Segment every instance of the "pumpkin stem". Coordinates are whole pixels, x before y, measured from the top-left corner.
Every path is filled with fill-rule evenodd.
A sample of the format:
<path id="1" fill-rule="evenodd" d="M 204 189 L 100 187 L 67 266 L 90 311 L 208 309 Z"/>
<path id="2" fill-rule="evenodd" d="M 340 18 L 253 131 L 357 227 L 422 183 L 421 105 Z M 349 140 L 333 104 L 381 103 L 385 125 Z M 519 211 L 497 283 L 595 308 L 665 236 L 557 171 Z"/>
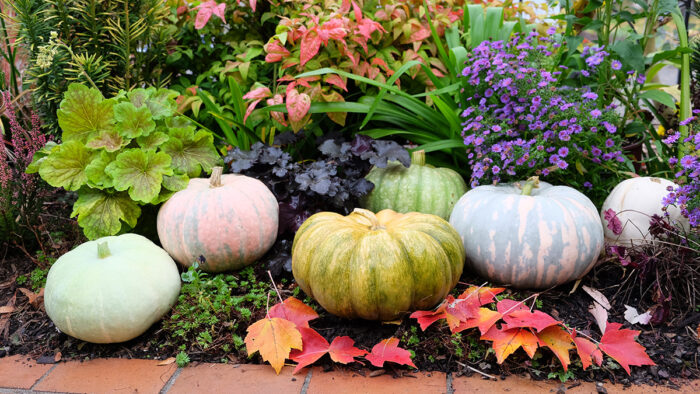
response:
<path id="1" fill-rule="evenodd" d="M 411 155 L 411 164 L 413 165 L 424 166 L 426 162 L 425 151 L 421 149 L 422 150 L 417 150 L 412 152 Z"/>
<path id="2" fill-rule="evenodd" d="M 97 245 L 97 249 L 98 257 L 101 259 L 111 256 L 111 252 L 106 241 L 104 242 L 99 242 Z"/>
<path id="3" fill-rule="evenodd" d="M 354 214 L 357 214 L 369 220 L 371 224 L 370 228 L 372 231 L 380 229 L 385 229 L 385 227 L 381 225 L 379 221 L 374 213 L 368 210 L 360 208 L 355 208 L 353 211 Z"/>
<path id="4" fill-rule="evenodd" d="M 531 195 L 532 189 L 534 188 L 538 188 L 539 186 L 539 178 L 538 176 L 529 177 L 522 189 L 521 195 L 527 195 L 527 196 Z"/>
<path id="5" fill-rule="evenodd" d="M 210 188 L 214 188 L 222 186 L 221 179 L 221 178 L 223 171 L 223 167 L 219 166 L 217 166 L 213 168 L 212 173 L 210 179 Z"/>

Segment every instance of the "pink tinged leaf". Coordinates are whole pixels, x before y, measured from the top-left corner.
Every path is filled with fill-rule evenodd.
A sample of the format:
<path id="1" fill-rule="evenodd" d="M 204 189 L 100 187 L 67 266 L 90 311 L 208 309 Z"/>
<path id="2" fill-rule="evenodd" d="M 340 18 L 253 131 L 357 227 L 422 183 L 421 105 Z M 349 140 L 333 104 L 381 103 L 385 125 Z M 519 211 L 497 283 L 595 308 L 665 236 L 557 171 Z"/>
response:
<path id="1" fill-rule="evenodd" d="M 257 11 L 256 10 L 256 6 L 257 0 L 250 0 L 249 3 L 250 6 L 253 12 Z"/>
<path id="2" fill-rule="evenodd" d="M 225 11 L 226 3 L 217 4 L 214 0 L 210 0 L 203 3 L 196 7 L 198 10 L 195 21 L 195 28 L 198 30 L 203 28 L 207 23 L 213 14 L 217 16 L 222 19 L 225 24 Z"/>
<path id="3" fill-rule="evenodd" d="M 375 31 L 379 30 L 386 33 L 386 30 L 378 23 L 369 19 L 364 19 L 359 23 L 355 29 L 355 33 L 361 35 L 367 40 L 371 39 L 371 34 Z M 430 33 L 428 30 L 428 36 Z"/>
<path id="4" fill-rule="evenodd" d="M 267 54 L 264 60 L 269 63 L 276 62 L 280 61 L 290 55 L 290 52 L 276 40 L 268 43 L 264 45 L 264 49 Z"/>
<path id="5" fill-rule="evenodd" d="M 275 305 L 269 309 L 268 316 L 271 317 L 278 317 L 293 322 L 298 327 L 309 327 L 308 321 L 318 318 L 318 314 L 310 307 L 294 297 L 289 297 L 282 302 Z"/>
<path id="6" fill-rule="evenodd" d="M 311 102 L 310 98 L 307 94 L 303 93 L 300 94 L 296 89 L 288 89 L 286 99 L 286 106 L 288 113 L 290 121 L 295 122 L 299 122 L 304 119 L 307 114 L 310 107 Z"/>
<path id="7" fill-rule="evenodd" d="M 244 124 L 246 123 L 247 119 L 253 111 L 257 105 L 262 99 L 257 99 L 250 103 L 249 103 L 244 116 Z"/>
<path id="8" fill-rule="evenodd" d="M 346 82 L 343 78 L 336 74 L 330 74 L 325 78 L 325 82 L 329 84 L 334 85 L 342 89 L 347 92 Z"/>
<path id="9" fill-rule="evenodd" d="M 324 45 L 328 45 L 328 40 L 331 39 L 338 40 L 342 40 L 347 34 L 347 30 L 345 29 L 343 20 L 335 18 L 328 21 L 321 25 L 318 29 L 318 35 Z"/>
<path id="10" fill-rule="evenodd" d="M 363 20 L 363 16 L 361 8 L 358 5 L 355 1 L 352 1 L 352 3 L 355 19 L 357 23 L 359 23 Z"/>
<path id="11" fill-rule="evenodd" d="M 503 299 L 497 303 L 497 308 L 498 312 L 504 315 L 515 311 L 524 310 L 529 310 L 523 303 L 518 301 L 507 299 Z"/>
<path id="12" fill-rule="evenodd" d="M 373 347 L 371 353 L 364 357 L 373 365 L 380 368 L 383 367 L 385 361 L 394 362 L 398 364 L 408 365 L 414 368 L 417 368 L 412 361 L 410 357 L 410 352 L 397 346 L 399 342 L 398 338 L 391 337 L 380 342 Z"/>
<path id="13" fill-rule="evenodd" d="M 302 66 L 314 57 L 318 53 L 321 44 L 321 40 L 318 34 L 315 29 L 307 31 L 304 35 L 301 40 L 300 51 L 300 65 Z"/>
<path id="14" fill-rule="evenodd" d="M 338 12 L 342 15 L 346 14 L 350 10 L 351 6 L 351 4 L 350 0 L 343 0 L 342 3 L 341 7 Z"/>
<path id="15" fill-rule="evenodd" d="M 259 87 L 245 94 L 242 98 L 245 99 L 261 99 L 273 96 L 269 88 L 265 87 Z"/>
<path id="16" fill-rule="evenodd" d="M 366 355 L 367 351 L 358 348 L 354 346 L 354 340 L 347 336 L 343 336 L 334 338 L 328 350 L 331 359 L 335 362 L 346 364 L 356 361 L 354 357 L 360 357 Z"/>
<path id="17" fill-rule="evenodd" d="M 319 359 L 329 351 L 329 344 L 318 332 L 308 327 L 300 327 L 298 328 L 302 338 L 302 350 L 292 350 L 289 357 L 292 360 L 298 363 L 293 372 L 294 375 L 303 368 L 313 363 Z"/>
<path id="18" fill-rule="evenodd" d="M 269 113 L 273 119 L 284 126 L 288 125 L 285 119 L 284 113 L 277 111 L 273 111 Z M 273 105 L 282 104 L 284 100 L 282 95 L 277 94 L 265 102 L 271 106 Z"/>
<path id="19" fill-rule="evenodd" d="M 530 327 L 535 329 L 539 332 L 550 326 L 558 325 L 560 322 L 549 315 L 540 311 L 519 310 L 506 314 L 503 318 L 509 328 L 520 327 Z"/>
<path id="20" fill-rule="evenodd" d="M 605 332 L 600 341 L 599 348 L 605 353 L 619 363 L 628 374 L 631 374 L 630 365 L 640 366 L 645 365 L 656 365 L 648 356 L 645 348 L 634 339 L 639 335 L 639 331 L 626 329 L 620 329 L 621 323 L 608 322 Z"/>

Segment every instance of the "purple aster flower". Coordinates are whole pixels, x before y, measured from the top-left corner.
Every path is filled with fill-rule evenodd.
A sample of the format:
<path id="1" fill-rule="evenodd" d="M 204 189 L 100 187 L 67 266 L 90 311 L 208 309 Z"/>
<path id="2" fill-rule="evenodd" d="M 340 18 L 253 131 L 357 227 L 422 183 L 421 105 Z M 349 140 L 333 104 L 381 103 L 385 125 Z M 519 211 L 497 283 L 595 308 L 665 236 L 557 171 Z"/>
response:
<path id="1" fill-rule="evenodd" d="M 562 169 L 566 169 L 568 167 L 568 163 L 566 161 L 562 160 L 561 159 L 558 163 L 557 161 L 557 166 Z"/>
<path id="2" fill-rule="evenodd" d="M 608 132 L 612 134 L 616 132 L 617 130 L 616 126 L 613 125 L 608 122 L 604 121 L 601 124 L 605 127 Z"/>
<path id="3" fill-rule="evenodd" d="M 645 84 L 646 78 L 645 76 L 640 74 L 636 78 L 636 82 L 641 85 Z"/>
<path id="4" fill-rule="evenodd" d="M 583 186 L 589 189 L 592 189 L 593 185 L 589 182 L 587 181 L 585 182 L 584 182 Z"/>
<path id="5" fill-rule="evenodd" d="M 695 163 L 696 159 L 697 158 L 693 155 L 686 155 L 680 160 L 681 166 L 687 169 L 691 169 L 689 168 Z"/>
<path id="6" fill-rule="evenodd" d="M 612 139 L 608 138 L 605 142 L 605 146 L 609 148 L 613 146 L 614 146 L 615 142 Z"/>
<path id="7" fill-rule="evenodd" d="M 622 64 L 621 62 L 617 60 L 613 60 L 611 64 L 611 68 L 614 70 L 619 70 L 622 68 Z"/>
<path id="8" fill-rule="evenodd" d="M 592 113 L 590 113 L 593 118 L 597 118 L 601 116 L 602 114 L 601 110 L 595 109 L 590 112 Z"/>
<path id="9" fill-rule="evenodd" d="M 600 156 L 602 153 L 601 149 L 593 145 L 592 147 L 591 145 L 591 153 L 595 156 Z"/>
<path id="10" fill-rule="evenodd" d="M 559 148 L 558 152 L 557 152 L 560 157 L 565 157 L 568 155 L 569 151 L 570 150 L 566 147 L 563 147 Z"/>
<path id="11" fill-rule="evenodd" d="M 583 98 L 589 100 L 595 100 L 599 97 L 598 96 L 596 93 L 592 92 L 586 92 L 582 94 L 582 96 Z"/>
<path id="12" fill-rule="evenodd" d="M 499 173 L 500 172 L 500 168 L 497 166 L 493 166 L 492 171 L 492 172 L 494 175 Z"/>
<path id="13" fill-rule="evenodd" d="M 679 125 L 681 126 L 685 126 L 691 123 L 695 118 L 694 116 L 680 122 Z"/>

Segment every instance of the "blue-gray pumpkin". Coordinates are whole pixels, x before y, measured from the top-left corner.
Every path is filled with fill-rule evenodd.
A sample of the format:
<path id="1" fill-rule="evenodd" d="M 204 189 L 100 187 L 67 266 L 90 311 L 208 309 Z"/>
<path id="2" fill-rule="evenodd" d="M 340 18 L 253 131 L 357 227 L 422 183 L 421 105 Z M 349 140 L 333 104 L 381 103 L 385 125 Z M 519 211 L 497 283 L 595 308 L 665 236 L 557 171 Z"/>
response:
<path id="1" fill-rule="evenodd" d="M 551 185 L 533 178 L 522 184 L 478 186 L 467 193 L 457 202 L 449 220 L 462 238 L 467 258 L 465 269 L 469 268 L 492 281 L 518 288 L 542 289 L 562 284 L 582 277 L 594 267 L 603 248 L 604 242 L 603 228 L 595 205 L 584 195 L 571 187 Z"/>

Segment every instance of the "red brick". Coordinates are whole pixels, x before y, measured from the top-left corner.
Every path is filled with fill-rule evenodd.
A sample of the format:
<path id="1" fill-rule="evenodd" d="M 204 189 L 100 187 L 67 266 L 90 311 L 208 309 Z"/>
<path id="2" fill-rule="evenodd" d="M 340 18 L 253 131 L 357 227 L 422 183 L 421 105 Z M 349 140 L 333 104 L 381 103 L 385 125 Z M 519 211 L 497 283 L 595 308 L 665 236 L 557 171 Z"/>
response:
<path id="1" fill-rule="evenodd" d="M 386 374 L 374 377 L 369 377 L 369 370 L 363 376 L 355 372 L 343 370 L 325 372 L 314 368 L 308 390 L 308 394 L 326 393 L 339 394 L 373 393 L 382 394 L 403 394 L 407 393 L 416 394 L 447 393 L 446 377 L 444 373 L 438 372 L 409 374 L 416 377 L 404 376 L 400 378 L 394 378 L 390 375 Z"/>
<path id="2" fill-rule="evenodd" d="M 100 393 L 125 392 L 158 393 L 176 370 L 175 364 L 164 366 L 158 366 L 159 361 L 155 360 L 120 359 L 97 359 L 85 362 L 73 361 L 58 364 L 45 379 L 40 382 L 33 390 L 41 391 L 78 392 Z"/>
<path id="3" fill-rule="evenodd" d="M 242 394 L 265 393 L 283 394 L 290 393 L 300 393 L 309 369 L 304 369 L 296 375 L 292 375 L 293 367 L 284 367 L 278 376 L 270 365 L 262 365 L 242 364 L 238 365 L 220 364 L 200 364 L 184 368 L 167 394 L 212 393 L 222 393 L 233 392 Z"/>
<path id="4" fill-rule="evenodd" d="M 0 358 L 0 387 L 5 388 L 29 389 L 54 365 L 42 364 L 38 364 L 28 356 L 15 355 L 15 356 Z"/>

